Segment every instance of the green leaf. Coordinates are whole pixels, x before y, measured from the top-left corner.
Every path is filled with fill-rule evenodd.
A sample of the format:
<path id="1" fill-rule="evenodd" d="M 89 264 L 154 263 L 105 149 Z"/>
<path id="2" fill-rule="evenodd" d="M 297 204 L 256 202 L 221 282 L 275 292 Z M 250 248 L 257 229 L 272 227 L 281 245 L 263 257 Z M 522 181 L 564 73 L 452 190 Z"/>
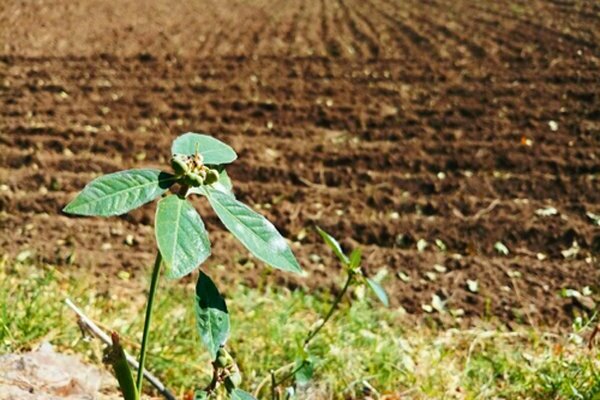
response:
<path id="1" fill-rule="evenodd" d="M 309 358 L 304 359 L 297 359 L 295 363 L 294 369 L 296 370 L 294 377 L 297 384 L 303 385 L 307 383 L 312 379 L 314 372 L 314 366 L 313 361 Z"/>
<path id="2" fill-rule="evenodd" d="M 195 306 L 197 325 L 198 330 L 202 341 L 209 351 L 212 360 L 216 359 L 219 348 L 224 345 L 229 335 L 230 327 L 230 323 L 229 316 L 225 301 L 219 292 L 214 283 L 208 276 L 201 271 L 196 287 L 196 301 Z"/>
<path id="3" fill-rule="evenodd" d="M 331 248 L 340 261 L 345 265 L 349 265 L 350 261 L 343 251 L 338 241 L 329 234 L 317 226 L 316 228 L 318 232 L 327 245 Z"/>
<path id="4" fill-rule="evenodd" d="M 182 154 L 191 155 L 195 154 L 197 148 L 199 153 L 203 156 L 203 163 L 207 165 L 214 165 L 227 164 L 233 162 L 237 157 L 235 151 L 228 145 L 213 137 L 207 135 L 194 133 L 185 133 L 177 138 L 173 143 L 171 150 L 172 154 Z"/>
<path id="5" fill-rule="evenodd" d="M 203 223 L 198 213 L 188 201 L 175 195 L 169 195 L 159 201 L 155 221 L 155 233 L 158 246 L 166 267 L 166 275 L 170 278 L 179 278 L 188 274 L 205 261 L 210 254 L 210 242 Z"/>
<path id="6" fill-rule="evenodd" d="M 250 394 L 240 389 L 234 389 L 230 394 L 230 399 L 233 400 L 257 400 Z"/>
<path id="7" fill-rule="evenodd" d="M 352 252 L 350 256 L 349 266 L 351 270 L 357 270 L 360 266 L 362 259 L 362 250 L 359 248 L 355 248 Z"/>
<path id="8" fill-rule="evenodd" d="M 267 219 L 236 199 L 220 191 L 209 187 L 207 191 L 207 196 L 212 207 L 227 229 L 256 257 L 266 263 L 281 270 L 300 273 L 302 270 L 286 241 L 272 224 Z"/>
<path id="9" fill-rule="evenodd" d="M 369 287 L 383 304 L 386 307 L 390 306 L 389 305 L 389 300 L 387 295 L 385 291 L 379 283 L 370 278 L 366 278 L 366 281 Z"/>
<path id="10" fill-rule="evenodd" d="M 233 186 L 231 180 L 226 171 L 224 168 L 220 168 L 219 171 L 219 180 L 215 183 L 212 186 L 216 189 L 233 196 Z"/>
<path id="11" fill-rule="evenodd" d="M 82 191 L 62 210 L 67 213 L 90 216 L 109 216 L 120 215 L 125 213 L 155 199 L 165 192 L 175 181 L 175 176 L 153 169 L 135 169 L 122 171 L 102 176 L 88 183 Z"/>

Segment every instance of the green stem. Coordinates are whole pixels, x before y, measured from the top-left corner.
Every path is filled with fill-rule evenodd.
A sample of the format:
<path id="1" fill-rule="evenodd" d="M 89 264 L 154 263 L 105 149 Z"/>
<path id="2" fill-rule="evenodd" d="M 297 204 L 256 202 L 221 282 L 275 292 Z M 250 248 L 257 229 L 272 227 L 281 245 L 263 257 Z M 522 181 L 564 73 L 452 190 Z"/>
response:
<path id="1" fill-rule="evenodd" d="M 274 382 L 274 386 L 276 387 L 280 385 L 292 377 L 298 372 L 307 364 L 307 360 L 303 360 L 300 364 L 299 366 L 298 366 L 285 376 L 279 380 L 278 380 Z"/>
<path id="2" fill-rule="evenodd" d="M 143 375 L 147 344 L 148 340 L 154 299 L 156 292 L 162 259 L 160 251 L 157 251 L 156 257 L 152 274 L 146 310 L 142 340 L 141 345 L 141 350 L 139 360 L 139 366 L 136 385 L 140 394 L 142 393 Z"/>
<path id="3" fill-rule="evenodd" d="M 348 277 L 345 284 L 343 288 L 337 296 L 334 301 L 329 311 L 323 321 L 314 331 L 310 332 L 304 342 L 304 347 L 306 348 L 310 342 L 319 332 L 329 320 L 335 311 L 338 305 L 347 291 L 351 284 L 354 277 L 354 273 L 350 271 L 348 274 Z"/>
<path id="4" fill-rule="evenodd" d="M 271 396 L 274 396 L 275 388 L 291 377 L 304 366 L 304 362 L 294 370 L 295 363 L 293 362 L 282 367 L 275 371 L 271 371 L 270 376 L 265 377 L 260 383 L 254 393 L 254 397 L 258 397 L 263 387 L 269 382 L 269 378 L 271 378 Z M 348 273 L 348 277 L 342 289 L 335 299 L 330 309 L 326 315 L 322 323 L 313 331 L 309 333 L 304 341 L 303 347 L 306 348 L 309 344 L 329 320 L 332 316 L 341 301 L 351 285 L 356 273 L 350 270 Z M 274 380 L 274 375 L 283 372 L 291 368 L 293 372 L 287 375 L 279 381 Z"/>

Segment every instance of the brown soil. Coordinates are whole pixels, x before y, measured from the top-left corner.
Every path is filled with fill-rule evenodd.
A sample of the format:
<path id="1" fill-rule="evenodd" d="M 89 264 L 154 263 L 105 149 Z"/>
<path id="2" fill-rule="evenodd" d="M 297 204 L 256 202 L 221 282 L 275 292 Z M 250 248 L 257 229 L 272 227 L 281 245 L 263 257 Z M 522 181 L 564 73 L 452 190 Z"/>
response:
<path id="1" fill-rule="evenodd" d="M 505 321 L 536 321 L 567 324 L 576 311 L 592 304 L 559 297 L 562 288 L 582 289 L 587 286 L 600 295 L 598 264 L 600 230 L 585 213 L 600 213 L 600 6 L 591 1 L 451 1 L 333 0 L 275 1 L 203 0 L 184 5 L 165 0 L 118 3 L 106 0 L 65 1 L 50 2 L 9 2 L 0 9 L 0 249 L 11 256 L 30 248 L 44 261 L 68 267 L 74 253 L 76 264 L 113 277 L 115 270 L 146 271 L 153 259 L 153 204 L 118 219 L 68 218 L 59 211 L 86 182 L 100 174 L 126 168 L 164 165 L 171 140 L 185 131 L 206 131 L 231 144 L 241 156 L 230 168 L 238 197 L 266 214 L 294 244 L 295 251 L 310 275 L 302 280 L 264 272 L 223 229 L 205 205 L 198 203 L 211 233 L 215 253 L 206 266 L 207 272 L 260 284 L 265 280 L 312 287 L 328 287 L 336 283 L 337 267 L 312 228 L 317 224 L 341 239 L 346 246 L 361 245 L 366 252 L 366 267 L 372 274 L 385 267 L 389 273 L 384 281 L 394 304 L 418 315 L 435 294 L 446 300 L 448 309 L 464 309 L 466 319 L 495 316 Z M 553 206 L 559 214 L 540 217 L 535 210 Z M 561 253 L 576 242 L 581 250 L 567 259 Z M 479 281 L 479 294 L 468 292 L 466 279 Z M 493 247 L 500 240 L 511 252 L 503 257 Z M 419 253 L 416 243 L 421 238 L 430 244 Z M 131 248 L 125 240 L 130 233 L 136 240 Z M 446 244 L 446 252 L 435 245 L 436 238 Z M 409 283 L 399 278 L 399 271 L 411 277 Z"/>

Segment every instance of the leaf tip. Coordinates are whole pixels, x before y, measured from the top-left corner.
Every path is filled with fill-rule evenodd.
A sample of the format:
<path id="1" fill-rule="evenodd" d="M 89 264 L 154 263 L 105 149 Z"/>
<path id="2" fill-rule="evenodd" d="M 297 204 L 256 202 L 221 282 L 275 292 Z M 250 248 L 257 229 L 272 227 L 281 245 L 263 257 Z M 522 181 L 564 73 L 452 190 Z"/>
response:
<path id="1" fill-rule="evenodd" d="M 61 212 L 67 214 L 75 214 L 72 211 L 72 206 L 70 202 L 69 204 L 68 204 L 62 208 Z"/>
<path id="2" fill-rule="evenodd" d="M 78 210 L 78 206 L 76 202 L 79 196 L 78 196 L 62 208 L 62 213 L 72 215 L 88 215 L 85 213 L 81 212 L 81 210 Z"/>

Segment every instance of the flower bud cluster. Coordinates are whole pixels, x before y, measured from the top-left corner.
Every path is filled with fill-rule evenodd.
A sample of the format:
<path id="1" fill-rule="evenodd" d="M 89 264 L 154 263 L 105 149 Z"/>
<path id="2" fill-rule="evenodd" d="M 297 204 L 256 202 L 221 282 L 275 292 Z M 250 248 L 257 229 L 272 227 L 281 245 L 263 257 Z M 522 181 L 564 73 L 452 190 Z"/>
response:
<path id="1" fill-rule="evenodd" d="M 209 185 L 218 181 L 219 177 L 218 171 L 210 168 L 203 164 L 203 159 L 201 154 L 197 153 L 194 155 L 174 154 L 171 160 L 171 165 L 177 176 L 181 179 L 182 183 L 193 187 L 197 187 L 203 185 Z"/>
<path id="2" fill-rule="evenodd" d="M 216 367 L 222 369 L 222 373 L 221 373 L 226 389 L 230 392 L 240 385 L 242 381 L 242 377 L 237 365 L 229 353 L 222 347 L 218 351 L 216 359 L 214 363 Z"/>

